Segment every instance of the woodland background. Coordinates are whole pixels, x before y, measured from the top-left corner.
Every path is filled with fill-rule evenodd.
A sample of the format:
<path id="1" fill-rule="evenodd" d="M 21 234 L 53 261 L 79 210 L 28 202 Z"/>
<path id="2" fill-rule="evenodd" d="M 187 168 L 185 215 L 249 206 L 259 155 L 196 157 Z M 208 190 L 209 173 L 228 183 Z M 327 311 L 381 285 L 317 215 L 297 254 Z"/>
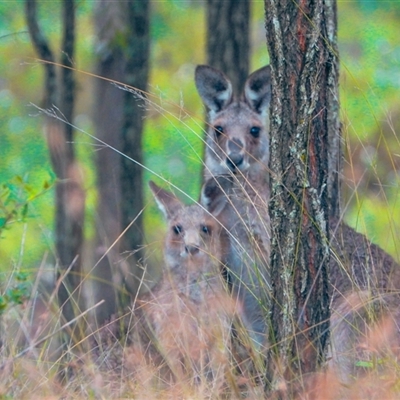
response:
<path id="1" fill-rule="evenodd" d="M 340 68 L 340 96 L 343 145 L 345 152 L 342 181 L 342 210 L 346 221 L 400 260 L 400 100 L 400 2 L 360 1 L 338 1 Z M 51 167 L 46 141 L 43 134 L 43 117 L 35 106 L 43 106 L 43 67 L 34 52 L 27 30 L 23 1 L 0 2 L 0 282 L 8 282 L 11 271 L 31 272 L 50 261 L 54 252 L 54 188 L 56 177 Z M 145 208 L 143 213 L 148 264 L 156 264 L 160 261 L 163 222 L 145 183 L 152 179 L 164 185 L 153 173 L 159 174 L 196 200 L 201 184 L 202 131 L 204 124 L 204 110 L 195 89 L 193 76 L 195 65 L 205 63 L 205 1 L 165 0 L 151 3 L 150 92 L 157 96 L 160 111 L 147 110 L 143 140 L 144 165 L 152 171 L 144 171 Z M 86 199 L 84 230 L 86 252 L 90 253 L 96 234 L 95 224 L 98 200 L 94 159 L 99 146 L 88 134 L 96 136 L 94 125 L 94 85 L 97 78 L 92 75 L 98 51 L 93 20 L 96 1 L 77 1 L 76 52 L 73 61 L 77 81 L 74 125 L 79 128 L 75 135 L 77 157 L 82 167 Z M 252 45 L 251 72 L 268 63 L 264 24 L 264 2 L 255 0 L 252 9 Z M 61 1 L 39 2 L 39 21 L 53 48 L 58 49 L 61 36 Z M 106 104 L 105 109 L 112 110 L 114 104 Z"/>

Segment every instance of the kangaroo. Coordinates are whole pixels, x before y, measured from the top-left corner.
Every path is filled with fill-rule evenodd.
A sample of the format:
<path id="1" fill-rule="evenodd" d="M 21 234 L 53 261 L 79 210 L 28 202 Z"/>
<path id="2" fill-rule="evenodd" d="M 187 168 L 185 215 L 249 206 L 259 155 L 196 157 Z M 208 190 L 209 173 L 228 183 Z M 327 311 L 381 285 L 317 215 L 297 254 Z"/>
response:
<path id="1" fill-rule="evenodd" d="M 270 290 L 268 265 L 270 241 L 268 206 L 269 197 L 268 174 L 269 147 L 268 124 L 268 109 L 271 95 L 270 82 L 270 70 L 268 66 L 260 69 L 249 76 L 244 86 L 244 93 L 237 99 L 232 90 L 232 85 L 222 72 L 207 66 L 197 66 L 195 74 L 195 80 L 198 91 L 209 112 L 209 125 L 206 141 L 204 176 L 206 187 L 203 191 L 201 202 L 207 209 L 214 204 L 214 192 L 221 184 L 216 185 L 209 179 L 220 175 L 229 175 L 233 182 L 232 187 L 227 195 L 228 200 L 224 211 L 220 216 L 220 221 L 229 234 L 229 249 L 225 259 L 229 280 L 235 299 L 238 303 L 242 320 L 255 346 L 259 351 L 266 343 L 266 319 L 264 294 Z"/>
<path id="2" fill-rule="evenodd" d="M 378 293 L 372 298 L 370 291 L 354 291 L 342 298 L 332 312 L 331 321 L 331 346 L 328 356 L 328 367 L 337 377 L 340 381 L 348 385 L 355 379 L 367 375 L 372 377 L 384 373 L 389 374 L 395 370 L 397 376 L 397 361 L 400 354 L 400 320 L 399 297 L 398 293 Z"/>
<path id="3" fill-rule="evenodd" d="M 226 191 L 227 200 L 225 208 L 217 217 L 230 234 L 230 246 L 225 260 L 233 292 L 242 305 L 242 317 L 249 332 L 255 342 L 263 343 L 267 325 L 266 313 L 263 309 L 263 293 L 267 295 L 270 290 L 270 282 L 268 261 L 270 250 L 270 223 L 268 213 L 269 190 L 268 175 L 269 149 L 268 110 L 271 95 L 269 66 L 264 67 L 250 75 L 245 83 L 244 92 L 237 98 L 232 92 L 232 86 L 228 78 L 221 72 L 211 67 L 201 65 L 196 68 L 195 81 L 198 92 L 208 110 L 208 126 L 206 144 L 204 174 L 205 179 L 224 175 L 229 178 L 233 185 Z M 332 219 L 330 223 L 330 231 L 332 255 L 330 259 L 330 281 L 332 289 L 332 313 L 350 293 L 358 290 L 381 291 L 390 291 L 400 288 L 400 266 L 380 248 L 342 222 Z M 214 203 L 212 194 L 221 178 L 213 182 L 208 180 L 209 187 L 203 188 L 202 203 L 207 209 Z"/>
<path id="4" fill-rule="evenodd" d="M 229 250 L 225 259 L 230 283 L 234 297 L 240 306 L 242 320 L 257 350 L 266 345 L 266 318 L 264 294 L 269 291 L 269 276 L 268 263 L 270 248 L 270 240 L 268 206 L 269 195 L 268 176 L 269 145 L 268 126 L 268 109 L 271 96 L 270 77 L 270 70 L 268 66 L 260 69 L 249 76 L 240 97 L 235 97 L 230 82 L 223 73 L 211 67 L 201 65 L 196 68 L 195 79 L 197 89 L 208 110 L 208 119 L 209 127 L 207 132 L 204 169 L 205 189 L 202 193 L 201 203 L 208 209 L 213 203 L 213 194 L 220 184 L 213 184 L 212 178 L 221 175 L 229 175 L 232 180 L 232 187 L 226 195 L 228 200 L 224 211 L 218 218 L 229 234 Z"/>
<path id="5" fill-rule="evenodd" d="M 159 208 L 163 213 L 168 223 L 164 247 L 164 261 L 163 276 L 159 283 L 149 292 L 138 298 L 135 312 L 141 319 L 146 338 L 162 357 L 172 372 L 173 377 L 179 381 L 191 379 L 199 383 L 211 380 L 220 381 L 228 361 L 228 353 L 230 337 L 230 326 L 234 311 L 233 301 L 227 293 L 221 272 L 223 255 L 227 245 L 226 235 L 217 221 L 198 204 L 184 206 L 179 199 L 169 192 L 150 182 L 150 186 Z M 213 211 L 218 215 L 218 208 L 222 210 L 225 197 L 221 194 L 220 200 L 216 199 Z"/>

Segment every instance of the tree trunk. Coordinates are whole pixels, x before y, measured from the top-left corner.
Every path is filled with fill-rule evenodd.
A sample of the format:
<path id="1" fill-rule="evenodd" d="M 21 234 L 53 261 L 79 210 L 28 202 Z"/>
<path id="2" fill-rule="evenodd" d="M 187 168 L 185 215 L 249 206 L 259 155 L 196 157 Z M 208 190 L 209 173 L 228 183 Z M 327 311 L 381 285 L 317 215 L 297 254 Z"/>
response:
<path id="1" fill-rule="evenodd" d="M 45 109 L 52 109 L 57 107 L 61 116 L 67 123 L 63 123 L 52 117 L 46 117 L 46 132 L 52 166 L 57 177 L 55 192 L 55 241 L 59 267 L 58 276 L 63 276 L 63 281 L 59 288 L 58 297 L 65 321 L 70 321 L 81 312 L 79 305 L 80 301 L 78 294 L 81 277 L 81 256 L 82 252 L 85 197 L 82 187 L 81 174 L 75 158 L 73 144 L 73 128 L 68 123 L 72 123 L 74 103 L 74 83 L 73 70 L 66 68 L 61 69 L 62 79 L 58 89 L 56 79 L 56 70 L 53 55 L 46 39 L 40 29 L 37 19 L 36 0 L 27 0 L 26 5 L 27 22 L 31 39 L 40 58 L 48 62 L 45 66 Z M 73 0 L 63 0 L 63 12 L 64 32 L 62 44 L 62 57 L 61 64 L 72 68 L 74 53 L 75 5 Z"/>
<path id="2" fill-rule="evenodd" d="M 122 279 L 116 266 L 118 262 L 120 250 L 121 217 L 120 162 L 120 155 L 112 149 L 105 146 L 99 149 L 96 154 L 96 165 L 97 183 L 99 198 L 96 224 L 97 228 L 96 251 L 96 266 L 94 272 L 95 278 L 93 282 L 93 302 L 96 303 L 101 300 L 105 300 L 103 304 L 95 310 L 97 322 L 101 324 L 112 314 L 116 312 L 117 306 L 117 295 L 116 290 Z M 123 56 L 123 51 L 116 38 L 122 34 L 125 28 L 125 14 L 119 2 L 100 1 L 97 6 L 95 14 L 95 21 L 98 55 L 96 74 L 102 77 L 120 82 L 123 78 L 125 63 Z M 95 83 L 95 99 L 94 112 L 95 130 L 97 138 L 114 148 L 121 149 L 121 139 L 119 133 L 122 129 L 124 92 L 106 80 L 97 79 Z"/>
<path id="3" fill-rule="evenodd" d="M 250 45 L 250 14 L 251 0 L 240 1 L 234 0 L 207 0 L 207 64 L 222 71 L 228 76 L 232 83 L 234 93 L 242 93 L 244 83 L 249 75 Z"/>
<path id="4" fill-rule="evenodd" d="M 337 182 L 337 167 L 339 135 L 337 86 L 338 88 L 338 63 L 336 41 L 336 3 L 319 0 L 305 0 L 298 3 L 288 0 L 265 0 L 267 40 L 272 72 L 271 135 L 271 195 L 270 208 L 272 240 L 271 257 L 271 275 L 273 290 L 271 309 L 270 352 L 268 356 L 267 383 L 273 386 L 282 378 L 292 381 L 304 374 L 315 371 L 324 361 L 329 334 L 330 298 L 328 282 L 329 251 L 328 246 L 328 214 L 338 212 L 338 195 L 332 192 Z"/>
<path id="5" fill-rule="evenodd" d="M 121 157 L 121 189 L 123 194 L 122 209 L 122 224 L 123 230 L 134 221 L 132 225 L 124 235 L 124 244 L 126 251 L 134 251 L 137 260 L 141 260 L 144 254 L 142 248 L 144 240 L 143 229 L 143 184 L 142 180 L 143 170 L 141 164 L 143 163 L 142 138 L 146 108 L 145 98 L 143 94 L 147 89 L 149 70 L 150 26 L 150 0 L 128 1 L 129 30 L 127 34 L 127 46 L 125 50 L 126 62 L 124 81 L 127 85 L 139 90 L 136 96 L 126 91 L 124 99 L 124 121 L 122 131 L 122 152 L 137 163 L 133 162 L 127 158 Z"/>
<path id="6" fill-rule="evenodd" d="M 139 165 L 109 148 L 104 147 L 97 153 L 97 178 L 99 194 L 98 217 L 98 234 L 96 256 L 100 258 L 95 270 L 94 296 L 96 302 L 104 298 L 105 302 L 97 311 L 97 322 L 101 324 L 112 314 L 117 311 L 123 281 L 127 282 L 130 291 L 134 292 L 138 283 L 131 277 L 139 275 L 137 263 L 143 255 L 141 248 L 143 241 L 143 225 L 141 213 L 143 205 L 142 170 Z M 99 1 L 95 18 L 98 40 L 99 56 L 97 70 L 98 75 L 118 82 L 122 82 L 141 90 L 146 90 L 148 78 L 149 40 L 149 1 L 124 2 Z M 100 78 L 96 83 L 96 93 L 95 116 L 97 137 L 137 162 L 142 164 L 142 137 L 145 109 L 145 104 L 142 96 L 123 91 Z M 131 223 L 132 225 L 121 238 L 120 235 Z M 122 257 L 127 258 L 127 263 L 122 261 Z M 127 264 L 128 268 L 121 268 Z"/>

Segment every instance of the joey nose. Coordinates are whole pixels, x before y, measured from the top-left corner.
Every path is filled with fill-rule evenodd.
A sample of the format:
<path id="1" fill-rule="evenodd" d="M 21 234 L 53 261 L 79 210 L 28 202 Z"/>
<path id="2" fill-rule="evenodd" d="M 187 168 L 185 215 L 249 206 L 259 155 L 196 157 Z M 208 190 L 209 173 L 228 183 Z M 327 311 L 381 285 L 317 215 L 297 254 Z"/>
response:
<path id="1" fill-rule="evenodd" d="M 233 171 L 243 163 L 243 155 L 239 153 L 230 153 L 226 161 L 227 164 L 229 168 Z"/>
<path id="2" fill-rule="evenodd" d="M 198 253 L 199 252 L 199 248 L 195 245 L 186 245 L 185 248 L 186 253 L 190 255 L 194 255 Z"/>

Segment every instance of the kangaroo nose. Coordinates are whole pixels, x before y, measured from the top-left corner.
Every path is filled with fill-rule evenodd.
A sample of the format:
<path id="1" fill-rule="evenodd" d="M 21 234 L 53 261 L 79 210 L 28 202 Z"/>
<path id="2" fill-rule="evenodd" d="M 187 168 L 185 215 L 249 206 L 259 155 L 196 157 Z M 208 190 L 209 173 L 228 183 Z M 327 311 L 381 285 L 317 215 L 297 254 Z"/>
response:
<path id="1" fill-rule="evenodd" d="M 186 253 L 191 254 L 189 255 L 194 255 L 198 253 L 199 252 L 199 248 L 195 245 L 186 245 L 185 248 Z"/>
<path id="2" fill-rule="evenodd" d="M 228 141 L 228 147 L 229 153 L 240 153 L 244 146 L 241 140 L 237 138 L 232 138 L 232 139 Z"/>
<path id="3" fill-rule="evenodd" d="M 240 139 L 236 138 L 234 138 L 228 141 L 228 157 L 226 161 L 229 168 L 233 171 L 239 166 L 243 163 L 244 158 L 242 152 L 243 148 L 243 144 Z"/>
<path id="4" fill-rule="evenodd" d="M 243 163 L 243 155 L 239 153 L 231 153 L 227 159 L 226 162 L 229 168 L 233 171 Z"/>

